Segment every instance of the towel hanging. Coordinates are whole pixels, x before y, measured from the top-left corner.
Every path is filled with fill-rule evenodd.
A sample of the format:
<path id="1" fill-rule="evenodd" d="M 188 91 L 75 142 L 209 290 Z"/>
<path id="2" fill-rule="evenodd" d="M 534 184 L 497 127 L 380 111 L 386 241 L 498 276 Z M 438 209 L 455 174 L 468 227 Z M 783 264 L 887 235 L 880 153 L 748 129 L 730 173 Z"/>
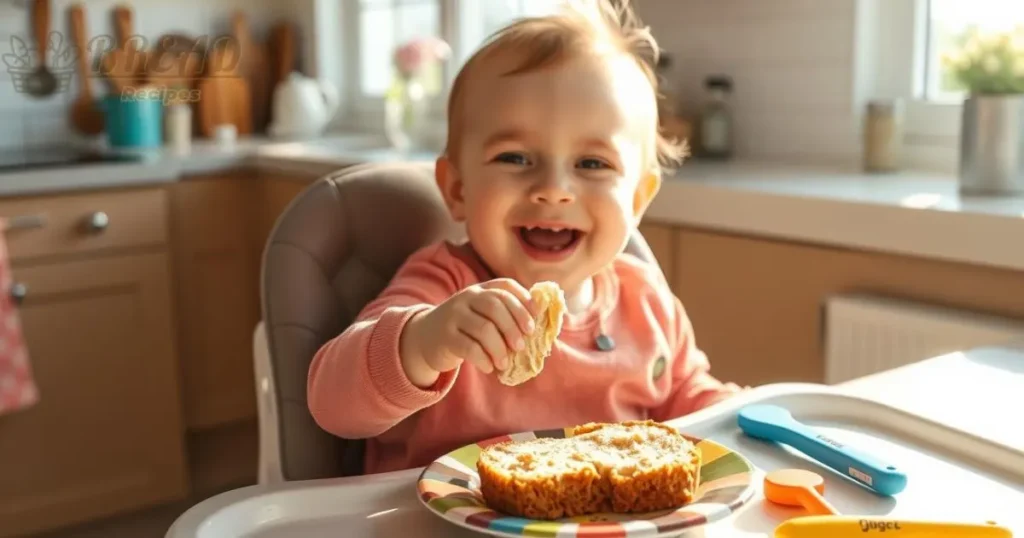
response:
<path id="1" fill-rule="evenodd" d="M 24 286 L 13 282 L 5 235 L 0 232 L 0 415 L 28 408 L 39 401 L 39 392 L 32 374 L 27 346 L 23 337 L 17 297 L 23 296 Z M 12 227 L 8 219 L 0 219 L 0 230 L 6 231 Z"/>

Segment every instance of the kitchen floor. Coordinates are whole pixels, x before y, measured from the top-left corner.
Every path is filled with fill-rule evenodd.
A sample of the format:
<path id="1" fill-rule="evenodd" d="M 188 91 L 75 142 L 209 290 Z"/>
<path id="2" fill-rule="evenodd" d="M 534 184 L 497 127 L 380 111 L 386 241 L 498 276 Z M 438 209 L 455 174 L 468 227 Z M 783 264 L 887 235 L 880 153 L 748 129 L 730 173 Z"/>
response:
<path id="1" fill-rule="evenodd" d="M 176 505 L 162 506 L 138 513 L 114 518 L 100 522 L 91 523 L 84 526 L 36 535 L 32 538 L 162 538 L 176 518 L 194 503 L 184 502 Z"/>
<path id="2" fill-rule="evenodd" d="M 34 535 L 30 538 L 163 538 L 174 521 L 190 507 L 213 494 L 200 498 L 190 499 L 175 503 L 156 507 L 138 512 L 115 517 L 107 520 L 92 522 L 82 526 Z"/>
<path id="3" fill-rule="evenodd" d="M 230 490 L 252 485 L 257 482 L 258 454 L 258 426 L 255 419 L 248 419 L 200 432 L 190 432 L 188 439 L 190 470 L 189 482 L 193 494 L 186 499 L 75 526 L 33 535 L 24 538 L 163 538 L 174 521 L 188 509 L 201 501 Z"/>

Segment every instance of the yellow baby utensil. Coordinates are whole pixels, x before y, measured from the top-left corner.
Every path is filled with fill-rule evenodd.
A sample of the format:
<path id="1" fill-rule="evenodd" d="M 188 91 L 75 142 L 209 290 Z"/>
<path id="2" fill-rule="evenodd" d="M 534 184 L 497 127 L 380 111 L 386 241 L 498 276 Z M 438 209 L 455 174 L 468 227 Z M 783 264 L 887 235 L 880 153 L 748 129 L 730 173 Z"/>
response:
<path id="1" fill-rule="evenodd" d="M 822 537 L 837 538 L 863 538 L 865 534 L 892 535 L 903 538 L 1010 538 L 1014 535 L 1010 530 L 990 522 L 977 524 L 936 522 L 877 517 L 826 515 L 815 515 L 794 518 L 784 522 L 777 527 L 774 534 L 774 538 L 818 538 Z"/>
<path id="2" fill-rule="evenodd" d="M 777 527 L 774 534 L 775 538 L 862 538 L 866 534 L 896 534 L 900 538 L 1009 538 L 1013 536 L 1011 531 L 992 522 L 976 524 L 966 523 L 929 521 L 867 516 L 843 516 L 824 497 L 824 479 L 815 473 L 799 469 L 780 469 L 767 474 L 764 480 L 764 493 L 767 500 L 777 504 L 804 507 L 811 515 L 794 518 L 784 522 Z"/>

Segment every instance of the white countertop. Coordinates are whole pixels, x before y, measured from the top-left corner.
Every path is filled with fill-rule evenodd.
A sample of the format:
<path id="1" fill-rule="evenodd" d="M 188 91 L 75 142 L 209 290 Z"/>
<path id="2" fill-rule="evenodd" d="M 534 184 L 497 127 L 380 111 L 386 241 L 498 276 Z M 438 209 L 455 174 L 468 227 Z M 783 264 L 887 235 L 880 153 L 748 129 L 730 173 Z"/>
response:
<path id="1" fill-rule="evenodd" d="M 915 173 L 872 175 L 835 167 L 749 162 L 711 163 L 691 161 L 667 178 L 646 216 L 651 221 L 851 249 L 862 249 L 1024 271 L 1024 196 L 998 198 L 960 196 L 954 177 Z M 391 162 L 409 160 L 432 162 L 436 155 L 429 153 L 405 155 L 387 147 L 379 136 L 339 133 L 314 140 L 286 142 L 261 138 L 243 139 L 226 148 L 209 141 L 194 141 L 190 152 L 182 156 L 166 150 L 143 152 L 144 162 L 86 166 L 18 173 L 0 173 L 0 196 L 174 182 L 190 175 L 210 173 L 243 165 L 257 166 L 303 177 L 317 177 L 343 167 L 368 162 Z"/>
<path id="2" fill-rule="evenodd" d="M 841 390 L 872 399 L 1006 446 L 1024 450 L 1024 424 L 1019 415 L 1024 406 L 1024 342 L 1017 345 L 1002 347 L 985 347 L 955 352 L 905 366 L 852 380 L 838 385 Z"/>
<path id="3" fill-rule="evenodd" d="M 194 140 L 188 151 L 180 154 L 168 148 L 140 150 L 120 150 L 120 152 L 140 157 L 140 161 L 127 161 L 15 172 L 0 172 L 0 196 L 30 195 L 63 191 L 119 187 L 173 182 L 189 176 L 210 173 L 242 166 L 257 166 L 305 176 L 316 177 L 347 166 L 369 162 L 391 162 L 403 160 L 433 160 L 434 156 L 416 153 L 407 155 L 387 147 L 381 137 L 352 133 L 334 133 L 318 139 L 299 141 L 285 141 L 259 137 L 243 138 L 226 145 L 207 140 Z"/>
<path id="4" fill-rule="evenodd" d="M 954 177 L 910 172 L 890 175 L 870 175 L 840 168 L 740 162 L 727 164 L 693 163 L 669 177 L 646 215 L 650 220 L 843 248 L 862 249 L 1024 271 L 1024 196 L 1002 197 L 962 196 Z"/>
<path id="5" fill-rule="evenodd" d="M 690 163 L 672 175 L 669 180 L 684 180 L 703 187 L 723 187 L 746 191 L 809 198 L 827 198 L 835 201 L 962 213 L 1024 217 L 1024 195 L 1001 197 L 964 196 L 959 193 L 955 176 L 910 171 L 890 174 L 868 174 L 840 167 L 836 167 L 760 162 L 740 161 L 723 163 L 703 162 Z"/>

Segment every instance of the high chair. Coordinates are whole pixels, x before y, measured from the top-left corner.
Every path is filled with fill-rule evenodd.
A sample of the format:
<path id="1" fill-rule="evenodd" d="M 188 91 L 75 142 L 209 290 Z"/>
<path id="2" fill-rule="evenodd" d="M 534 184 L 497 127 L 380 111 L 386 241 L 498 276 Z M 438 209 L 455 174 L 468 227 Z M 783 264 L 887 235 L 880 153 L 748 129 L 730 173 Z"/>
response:
<path id="1" fill-rule="evenodd" d="M 405 259 L 416 250 L 440 239 L 461 240 L 466 236 L 463 227 L 451 221 L 433 177 L 433 164 L 396 163 L 352 166 L 321 178 L 298 195 L 278 218 L 263 252 L 261 283 L 262 320 L 254 331 L 254 361 L 259 421 L 259 483 L 361 475 L 364 442 L 337 438 L 317 426 L 305 403 L 308 366 L 317 349 L 348 326 L 364 306 L 383 290 Z M 631 238 L 626 250 L 655 264 L 653 253 L 638 231 Z"/>

